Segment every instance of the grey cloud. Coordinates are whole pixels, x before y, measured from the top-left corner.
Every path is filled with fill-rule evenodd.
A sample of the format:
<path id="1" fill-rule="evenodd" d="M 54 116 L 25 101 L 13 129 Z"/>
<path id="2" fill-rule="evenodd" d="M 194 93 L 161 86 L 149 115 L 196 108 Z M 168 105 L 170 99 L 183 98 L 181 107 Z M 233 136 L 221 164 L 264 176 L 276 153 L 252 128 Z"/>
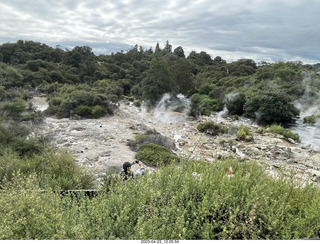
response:
<path id="1" fill-rule="evenodd" d="M 0 43 L 7 40 L 30 39 L 46 42 L 54 40 L 59 41 L 77 41 L 102 43 L 101 50 L 105 50 L 103 46 L 106 41 L 125 43 L 130 46 L 137 44 L 144 46 L 155 46 L 156 42 L 164 43 L 167 39 L 173 44 L 183 47 L 187 50 L 206 51 L 211 54 L 221 53 L 235 59 L 247 55 L 260 59 L 265 58 L 275 60 L 297 58 L 320 61 L 320 47 L 318 43 L 320 35 L 320 18 L 318 12 L 320 8 L 320 2 L 316 0 L 270 0 L 266 1 L 260 0 L 214 0 L 190 1 L 174 0 L 157 1 L 134 0 L 104 1 L 96 0 L 88 1 L 80 0 L 32 1 L 14 0 L 8 1 L 0 0 Z M 10 9 L 9 12 L 2 9 Z"/>

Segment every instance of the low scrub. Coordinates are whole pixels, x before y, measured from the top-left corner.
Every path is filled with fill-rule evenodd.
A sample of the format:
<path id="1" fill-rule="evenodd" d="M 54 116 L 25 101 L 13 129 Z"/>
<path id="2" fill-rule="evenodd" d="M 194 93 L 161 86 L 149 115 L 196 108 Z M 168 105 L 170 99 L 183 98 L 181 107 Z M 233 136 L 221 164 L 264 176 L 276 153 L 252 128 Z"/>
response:
<path id="1" fill-rule="evenodd" d="M 210 115 L 212 111 L 221 111 L 223 108 L 223 104 L 221 100 L 222 99 L 214 99 L 210 97 L 207 95 L 200 95 L 196 93 L 191 96 L 190 101 L 191 102 L 190 106 L 189 115 L 194 117 L 198 117 L 201 115 L 209 116 Z"/>
<path id="2" fill-rule="evenodd" d="M 57 91 L 56 91 L 49 95 L 49 107 L 46 112 L 48 114 L 57 116 L 57 118 L 62 118 L 69 117 L 74 114 L 77 114 L 83 117 L 88 118 L 98 118 L 103 116 L 106 114 L 113 115 L 113 110 L 110 102 L 113 101 L 113 94 L 106 95 L 105 91 L 96 87 L 90 87 L 87 85 L 79 85 L 77 86 L 66 85 L 59 87 Z"/>
<path id="3" fill-rule="evenodd" d="M 170 151 L 175 147 L 174 143 L 168 138 L 164 136 L 161 135 L 161 134 L 154 130 L 150 130 L 142 134 L 140 134 L 136 135 L 134 140 L 129 140 L 127 145 L 129 146 L 131 150 L 136 152 L 140 149 L 141 145 L 145 144 L 149 144 L 151 143 L 159 145 L 164 147 Z"/>
<path id="4" fill-rule="evenodd" d="M 98 118 L 104 116 L 106 113 L 106 109 L 103 107 L 99 105 L 93 106 L 89 106 L 81 105 L 74 109 L 74 113 L 83 117 L 88 118 Z"/>
<path id="5" fill-rule="evenodd" d="M 197 129 L 199 132 L 206 133 L 212 135 L 216 135 L 228 133 L 228 128 L 222 125 L 216 124 L 213 122 L 209 122 L 211 121 L 207 122 L 206 122 L 198 124 Z"/>
<path id="6" fill-rule="evenodd" d="M 214 164 L 200 161 L 183 163 L 178 167 L 172 164 L 152 174 L 123 182 L 114 183 L 111 190 L 91 199 L 81 197 L 73 200 L 67 196 L 63 197 L 52 192 L 41 193 L 33 188 L 33 180 L 32 176 L 15 181 L 16 185 L 6 186 L 4 191 L 0 191 L 0 239 L 40 239 L 49 240 L 53 239 L 112 240 L 118 239 L 127 240 L 227 240 L 267 240 L 316 239 L 320 238 L 320 197 L 319 190 L 309 185 L 301 188 L 294 179 L 281 177 L 277 180 L 267 175 L 264 170 L 254 162 L 243 162 L 239 164 L 236 160 L 218 161 Z M 232 177 L 228 177 L 226 170 L 232 166 Z M 26 185 L 22 189 L 18 185 Z"/>
<path id="7" fill-rule="evenodd" d="M 295 133 L 294 133 L 290 130 L 288 130 L 279 125 L 273 125 L 269 127 L 268 131 L 275 134 L 278 134 L 282 135 L 286 138 L 290 138 L 296 141 L 299 141 L 300 139 L 299 135 Z"/>
<path id="8" fill-rule="evenodd" d="M 247 126 L 246 126 L 243 125 L 238 128 L 237 137 L 238 140 L 250 141 L 253 140 L 252 133 L 250 130 L 251 129 Z"/>
<path id="9" fill-rule="evenodd" d="M 174 155 L 166 148 L 162 146 L 155 144 L 151 143 L 149 144 L 142 144 L 140 148 L 136 154 L 136 158 L 142 161 L 146 164 L 150 166 L 160 166 L 169 164 L 173 162 L 174 161 L 179 161 L 179 157 L 178 157 Z"/>
<path id="10" fill-rule="evenodd" d="M 320 115 L 310 115 L 312 116 L 307 116 L 303 119 L 304 123 L 314 124 L 320 119 Z"/>
<path id="11" fill-rule="evenodd" d="M 65 190 L 74 189 L 87 189 L 94 186 L 94 180 L 91 174 L 82 169 L 75 161 L 72 155 L 62 151 L 50 151 L 48 150 L 38 155 L 33 155 L 32 157 L 22 158 L 10 150 L 6 150 L 0 158 L 0 185 L 10 182 L 14 182 L 16 176 L 27 177 L 34 174 L 34 183 L 43 189 Z"/>

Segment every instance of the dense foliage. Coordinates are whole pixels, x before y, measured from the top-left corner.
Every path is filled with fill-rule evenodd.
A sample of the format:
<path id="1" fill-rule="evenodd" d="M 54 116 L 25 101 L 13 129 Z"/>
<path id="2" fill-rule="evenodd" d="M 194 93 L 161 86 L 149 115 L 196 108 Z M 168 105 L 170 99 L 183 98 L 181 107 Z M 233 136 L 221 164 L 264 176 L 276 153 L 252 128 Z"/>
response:
<path id="1" fill-rule="evenodd" d="M 152 106 L 158 102 L 164 93 L 176 94 L 181 93 L 191 98 L 191 109 L 189 114 L 196 117 L 200 115 L 208 115 L 213 111 L 221 111 L 226 103 L 230 114 L 251 116 L 258 110 L 263 110 L 264 122 L 270 123 L 277 122 L 286 122 L 294 117 L 297 113 L 291 103 L 292 99 L 297 99 L 301 97 L 307 92 L 309 97 L 315 96 L 320 88 L 320 83 L 314 72 L 320 68 L 316 65 L 304 65 L 300 62 L 279 62 L 271 64 L 264 62 L 257 64 L 252 59 L 242 59 L 229 63 L 218 56 L 212 59 L 210 55 L 203 51 L 199 53 L 192 51 L 187 57 L 181 46 L 173 49 L 168 41 L 163 50 L 158 43 L 155 49 L 144 49 L 136 45 L 126 52 L 121 52 L 96 56 L 89 46 L 77 46 L 70 50 L 63 50 L 58 46 L 54 48 L 41 43 L 21 40 L 16 43 L 7 43 L 0 45 L 0 55 L 3 59 L 0 63 L 0 99 L 4 100 L 18 96 L 17 89 L 28 89 L 37 88 L 41 91 L 49 94 L 50 112 L 60 117 L 68 117 L 77 114 L 82 117 L 95 118 L 108 114 L 112 114 L 112 103 L 116 102 L 124 96 L 129 96 L 140 100 L 134 102 L 139 105 L 141 100 L 146 100 Z M 280 113 L 250 106 L 254 101 L 254 95 L 267 90 L 276 90 L 289 99 L 284 100 L 272 94 L 272 102 L 289 108 L 289 112 L 284 116 Z M 83 95 L 86 99 L 78 99 Z M 67 95 L 65 90 L 71 91 Z"/>
<path id="2" fill-rule="evenodd" d="M 134 152 L 138 151 L 143 144 L 149 144 L 151 143 L 159 145 L 164 147 L 170 151 L 171 152 L 172 148 L 173 150 L 175 146 L 173 142 L 173 141 L 166 137 L 161 135 L 160 133 L 154 130 L 149 130 L 144 133 L 144 134 L 137 134 L 134 140 L 129 140 L 128 143 L 127 143 L 131 150 L 136 151 Z"/>
<path id="3" fill-rule="evenodd" d="M 318 189 L 308 186 L 300 188 L 292 178 L 281 177 L 277 180 L 265 174 L 265 170 L 253 162 L 239 163 L 230 160 L 212 163 L 200 162 L 184 162 L 178 167 L 171 165 L 161 168 L 159 172 L 124 182 L 120 179 L 114 177 L 106 187 L 112 190 L 105 193 L 101 192 L 97 197 L 91 199 L 83 197 L 73 198 L 68 196 L 62 197 L 53 192 L 41 193 L 34 184 L 32 177 L 24 178 L 16 177 L 15 184 L 8 184 L 4 186 L 5 191 L 0 191 L 0 239 L 153 239 L 165 240 L 176 239 L 205 240 L 252 239 L 256 240 L 263 239 L 294 239 L 319 238 L 320 234 L 320 197 Z M 233 169 L 233 177 L 228 176 L 226 170 L 231 165 Z"/>
<path id="4" fill-rule="evenodd" d="M 276 91 L 262 91 L 255 94 L 250 98 L 248 100 L 244 105 L 244 110 L 247 115 L 253 117 L 257 117 L 261 121 L 269 123 L 274 123 L 289 122 L 297 116 L 299 115 L 299 110 L 293 106 L 290 102 L 290 98 L 284 94 Z"/>
<path id="5" fill-rule="evenodd" d="M 159 145 L 152 143 L 147 143 L 149 144 L 144 144 L 140 146 L 139 150 L 137 152 L 135 157 L 148 165 L 152 166 L 156 166 L 158 167 L 163 165 L 167 165 L 173 163 L 179 162 L 180 161 L 179 157 L 178 157 L 174 155 L 166 148 L 160 145 Z"/>

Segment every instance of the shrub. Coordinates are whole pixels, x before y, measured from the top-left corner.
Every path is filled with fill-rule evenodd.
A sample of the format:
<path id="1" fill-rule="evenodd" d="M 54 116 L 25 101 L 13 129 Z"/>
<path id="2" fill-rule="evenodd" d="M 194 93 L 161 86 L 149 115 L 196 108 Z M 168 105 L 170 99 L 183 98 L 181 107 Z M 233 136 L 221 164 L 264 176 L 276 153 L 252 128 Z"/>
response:
<path id="1" fill-rule="evenodd" d="M 210 115 L 212 111 L 218 111 L 222 110 L 223 106 L 223 104 L 221 100 L 212 98 L 207 95 L 200 95 L 196 93 L 191 96 L 190 101 L 190 109 L 188 114 L 191 116 L 196 117 L 203 115 L 209 116 Z"/>
<path id="2" fill-rule="evenodd" d="M 21 158 L 15 153 L 7 149 L 0 158 L 0 185 L 5 182 L 12 182 L 15 175 L 19 174 L 24 177 L 34 174 L 36 178 L 35 181 L 38 186 L 44 189 L 49 188 L 57 190 L 61 189 L 65 190 L 74 189 L 89 189 L 94 186 L 92 175 L 80 168 L 80 167 L 75 161 L 72 155 L 63 151 L 45 151 L 38 155 L 33 155 L 29 157 Z"/>
<path id="3" fill-rule="evenodd" d="M 149 144 L 151 143 L 156 144 L 162 146 L 166 148 L 171 152 L 172 148 L 173 150 L 175 146 L 174 144 L 170 139 L 166 137 L 161 135 L 161 134 L 154 130 L 150 130 L 145 133 L 146 134 L 142 134 L 136 135 L 136 136 L 134 140 L 129 140 L 127 145 L 129 146 L 132 151 L 138 151 L 142 144 Z"/>
<path id="4" fill-rule="evenodd" d="M 227 128 L 222 125 L 216 124 L 213 122 L 206 122 L 198 124 L 197 129 L 200 132 L 209 134 L 214 135 L 223 134 L 228 133 L 228 128 Z"/>
<path id="5" fill-rule="evenodd" d="M 141 145 L 135 157 L 142 161 L 148 165 L 153 166 L 157 166 L 166 165 L 171 163 L 174 161 L 179 161 L 178 157 L 170 153 L 170 151 L 166 148 L 162 146 L 155 144 L 151 143 L 149 144 L 145 144 Z"/>
<path id="6" fill-rule="evenodd" d="M 83 117 L 88 118 L 98 118 L 104 116 L 106 112 L 106 109 L 103 107 L 98 105 L 94 106 L 89 106 L 81 105 L 74 109 L 74 113 Z"/>
<path id="7" fill-rule="evenodd" d="M 228 112 L 232 115 L 242 115 L 243 113 L 243 107 L 246 101 L 246 97 L 245 94 L 241 93 L 237 93 L 232 96 L 229 95 L 226 100 L 226 106 L 228 110 Z"/>
<path id="8" fill-rule="evenodd" d="M 9 149 L 10 150 L 17 154 L 21 157 L 28 156 L 32 156 L 33 154 L 37 154 L 43 151 L 44 147 L 43 143 L 36 138 L 31 138 L 26 139 L 30 131 L 28 127 L 20 124 L 14 124 L 11 126 L 4 126 L 0 125 L 0 155 L 5 151 Z"/>
<path id="9" fill-rule="evenodd" d="M 81 85 L 75 86 L 65 85 L 58 88 L 59 89 L 48 97 L 49 108 L 47 109 L 47 113 L 56 115 L 59 118 L 69 117 L 73 112 L 81 116 L 88 118 L 98 118 L 108 114 L 112 115 L 113 111 L 110 105 L 110 101 L 113 101 L 115 95 L 115 101 L 119 100 L 116 94 L 111 94 L 105 95 L 105 92 L 103 88 L 95 87 L 90 87 L 86 85 Z"/>
<path id="10" fill-rule="evenodd" d="M 315 124 L 317 121 L 318 120 L 320 119 L 320 115 L 312 115 L 310 116 L 306 116 L 303 120 L 304 123 Z"/>
<path id="11" fill-rule="evenodd" d="M 294 140 L 299 141 L 300 139 L 299 135 L 295 133 L 294 133 L 290 130 L 288 130 L 279 125 L 273 125 L 271 126 L 270 126 L 268 130 L 270 130 L 268 131 L 275 134 L 279 134 L 282 135 L 286 138 L 290 138 Z"/>
<path id="12" fill-rule="evenodd" d="M 179 105 L 181 106 L 176 106 L 173 111 L 173 112 L 177 112 L 182 113 L 185 109 L 186 107 L 183 105 Z"/>
<path id="13" fill-rule="evenodd" d="M 238 129 L 237 135 L 237 139 L 242 140 L 250 140 L 254 139 L 252 137 L 252 132 L 250 132 L 250 128 L 247 126 L 245 126 L 241 125 Z"/>
<path id="14" fill-rule="evenodd" d="M 274 123 L 274 122 L 279 123 L 283 122 L 285 123 L 290 121 L 298 115 L 299 115 L 299 111 L 294 105 L 290 103 L 290 98 L 286 95 L 276 91 L 263 91 L 257 93 L 247 100 L 244 106 L 244 110 L 246 115 L 254 118 L 257 112 L 261 117 L 259 122 L 265 122 L 269 124 Z"/>
<path id="15" fill-rule="evenodd" d="M 19 119 L 21 117 L 21 113 L 25 111 L 27 107 L 27 106 L 26 102 L 22 99 L 16 99 L 12 101 L 4 102 L 5 103 L 1 104 L 0 111 L 1 115 L 6 118 L 11 118 L 15 120 Z"/>
<path id="16" fill-rule="evenodd" d="M 220 161 L 215 164 L 201 161 L 182 162 L 181 166 L 171 165 L 161 168 L 158 172 L 125 182 L 108 181 L 113 189 L 106 193 L 100 193 L 97 197 L 90 199 L 81 196 L 77 199 L 66 196 L 62 197 L 50 191 L 41 194 L 34 185 L 32 176 L 23 179 L 16 177 L 15 183 L 10 186 L 5 186 L 4 191 L 0 191 L 0 240 L 32 239 L 51 240 L 55 239 L 104 240 L 147 240 L 151 239 L 164 240 L 282 240 L 319 238 L 320 225 L 319 221 L 320 195 L 318 190 L 310 185 L 300 187 L 293 177 L 288 178 L 280 177 L 276 180 L 266 174 L 265 169 L 252 162 L 241 162 L 228 160 Z M 233 177 L 229 178 L 224 169 L 233 167 Z"/>
<path id="17" fill-rule="evenodd" d="M 141 103 L 138 99 L 137 101 L 135 101 L 134 100 L 133 105 L 137 107 L 141 107 Z"/>

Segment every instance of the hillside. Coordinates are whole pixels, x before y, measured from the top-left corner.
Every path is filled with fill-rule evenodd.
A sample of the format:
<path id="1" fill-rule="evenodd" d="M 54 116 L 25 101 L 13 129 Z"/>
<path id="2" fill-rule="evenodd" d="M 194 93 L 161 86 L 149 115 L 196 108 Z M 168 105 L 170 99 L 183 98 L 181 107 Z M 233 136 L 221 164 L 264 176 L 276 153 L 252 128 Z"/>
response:
<path id="1" fill-rule="evenodd" d="M 311 65 L 296 61 L 269 63 L 243 59 L 228 63 L 219 56 L 213 58 L 205 52 L 192 52 L 186 57 L 182 47 L 172 48 L 168 41 L 165 47 L 145 50 L 137 45 L 128 51 L 96 56 L 88 46 L 64 50 L 36 42 L 22 41 L 0 45 L 0 226 L 0 239 L 241 239 L 295 239 L 320 237 L 319 193 L 320 173 L 320 157 L 317 131 L 320 115 L 319 99 L 320 91 L 319 64 Z M 135 159 L 143 160 L 147 172 L 145 176 L 123 181 L 119 175 L 123 162 Z M 300 137 L 296 132 L 307 128 L 312 130 Z M 84 195 L 85 189 L 93 189 L 94 197 Z"/>
<path id="2" fill-rule="evenodd" d="M 219 159 L 230 158 L 235 158 L 241 161 L 254 160 L 263 165 L 269 165 L 268 169 L 273 176 L 280 168 L 289 175 L 292 171 L 304 181 L 318 183 L 320 178 L 319 150 L 311 147 L 302 142 L 298 142 L 280 135 L 269 132 L 248 119 L 242 118 L 235 120 L 220 113 L 204 116 L 194 119 L 182 113 L 172 112 L 169 106 L 166 110 L 158 107 L 148 112 L 144 109 L 133 106 L 131 102 L 121 102 L 113 116 L 96 119 L 81 119 L 83 120 L 46 118 L 40 132 L 51 138 L 54 145 L 61 148 L 66 148 L 74 153 L 79 164 L 95 171 L 98 177 L 102 175 L 110 168 L 120 173 L 123 162 L 135 159 L 135 154 L 126 143 L 139 134 L 143 134 L 149 130 L 155 130 L 175 143 L 174 153 L 182 157 L 213 162 Z M 231 128 L 238 128 L 242 126 L 247 126 L 253 134 L 251 140 L 241 140 L 237 138 L 236 132 L 214 136 L 206 133 L 200 133 L 197 129 L 197 124 L 209 121 Z M 146 165 L 148 170 L 154 171 L 153 167 Z M 169 103 L 169 99 L 161 101 Z"/>

